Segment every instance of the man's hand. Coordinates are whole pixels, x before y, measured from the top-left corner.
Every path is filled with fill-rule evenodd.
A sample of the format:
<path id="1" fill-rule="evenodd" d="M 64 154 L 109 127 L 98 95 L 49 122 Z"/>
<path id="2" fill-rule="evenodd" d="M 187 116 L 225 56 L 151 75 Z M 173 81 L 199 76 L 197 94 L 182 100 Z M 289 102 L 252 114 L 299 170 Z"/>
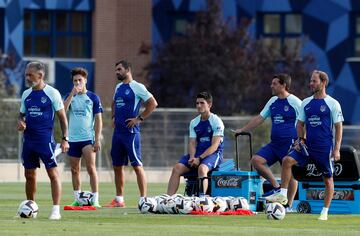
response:
<path id="1" fill-rule="evenodd" d="M 26 122 L 23 120 L 19 120 L 17 126 L 18 131 L 24 131 L 26 128 Z"/>
<path id="2" fill-rule="evenodd" d="M 100 150 L 101 146 L 101 145 L 100 141 L 95 141 L 93 145 L 93 150 L 94 152 L 98 152 Z"/>
<path id="3" fill-rule="evenodd" d="M 61 143 L 61 149 L 63 153 L 67 152 L 69 149 L 69 145 L 68 141 L 64 140 L 62 140 Z"/>
<path id="4" fill-rule="evenodd" d="M 338 149 L 334 149 L 332 153 L 332 157 L 334 158 L 334 161 L 339 161 L 340 159 L 340 150 Z"/>
<path id="5" fill-rule="evenodd" d="M 133 128 L 133 127 L 141 122 L 138 118 L 134 117 L 136 118 L 130 118 L 124 121 L 127 122 L 127 125 L 125 125 L 129 128 Z"/>

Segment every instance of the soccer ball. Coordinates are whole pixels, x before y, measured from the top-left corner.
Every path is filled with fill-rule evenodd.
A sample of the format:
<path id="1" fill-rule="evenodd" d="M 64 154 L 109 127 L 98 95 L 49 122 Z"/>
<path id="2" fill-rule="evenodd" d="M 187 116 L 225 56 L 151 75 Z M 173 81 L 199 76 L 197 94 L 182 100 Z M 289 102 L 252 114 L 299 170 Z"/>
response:
<path id="1" fill-rule="evenodd" d="M 35 201 L 30 200 L 26 200 L 22 202 L 21 202 L 18 209 L 18 215 L 23 218 L 36 218 L 38 213 L 38 206 Z"/>
<path id="2" fill-rule="evenodd" d="M 285 215 L 286 211 L 283 205 L 279 203 L 275 202 L 271 203 L 268 203 L 266 206 L 266 208 L 265 212 L 267 216 L 267 219 L 276 220 L 281 220 L 285 218 Z"/>
<path id="3" fill-rule="evenodd" d="M 171 198 L 170 196 L 166 194 L 161 194 L 163 195 L 156 196 L 154 197 L 157 202 L 157 210 L 156 208 L 157 213 L 166 213 L 166 203 L 169 198 Z"/>
<path id="4" fill-rule="evenodd" d="M 176 205 L 176 203 L 174 199 L 170 197 L 170 198 L 167 199 L 163 207 L 164 208 L 164 212 L 170 214 L 177 214 L 178 212 Z"/>
<path id="5" fill-rule="evenodd" d="M 94 194 L 88 191 L 84 191 L 79 193 L 78 194 L 77 200 L 80 206 L 90 206 L 92 205 L 92 201 L 94 196 Z"/>
<path id="6" fill-rule="evenodd" d="M 214 205 L 213 201 L 211 197 L 200 197 L 195 200 L 195 208 L 197 211 L 212 212 L 213 212 L 214 206 Z"/>
<path id="7" fill-rule="evenodd" d="M 187 198 L 184 198 L 180 200 L 181 201 L 176 204 L 176 205 L 178 213 L 183 214 L 190 214 L 193 210 L 194 209 L 192 200 Z"/>
<path id="8" fill-rule="evenodd" d="M 247 199 L 246 199 L 243 197 L 235 197 L 230 200 L 230 209 L 235 211 L 239 209 L 248 210 L 250 209 Z"/>
<path id="9" fill-rule="evenodd" d="M 213 198 L 214 207 L 213 210 L 215 212 L 224 212 L 228 210 L 228 205 L 225 199 L 221 197 L 217 197 Z"/>
<path id="10" fill-rule="evenodd" d="M 156 202 L 155 198 L 147 197 L 141 198 L 138 204 L 138 208 L 140 212 L 144 214 L 151 213 L 156 213 L 157 209 L 157 200 Z"/>

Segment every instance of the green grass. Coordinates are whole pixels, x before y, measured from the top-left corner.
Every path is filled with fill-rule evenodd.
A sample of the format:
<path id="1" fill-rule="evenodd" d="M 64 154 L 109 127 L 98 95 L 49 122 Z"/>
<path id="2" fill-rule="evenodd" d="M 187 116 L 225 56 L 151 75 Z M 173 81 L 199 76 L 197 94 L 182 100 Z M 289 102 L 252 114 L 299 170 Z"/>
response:
<path id="1" fill-rule="evenodd" d="M 280 221 L 267 220 L 265 215 L 261 213 L 255 216 L 200 216 L 178 215 L 147 215 L 139 214 L 137 208 L 138 192 L 136 183 L 126 183 L 125 196 L 127 208 L 121 209 L 100 209 L 96 211 L 61 211 L 62 219 L 58 221 L 47 220 L 51 209 L 50 187 L 48 183 L 39 183 L 36 201 L 39 205 L 40 211 L 37 219 L 14 219 L 18 205 L 25 197 L 23 183 L 0 183 L 0 235 L 73 235 L 100 235 L 104 236 L 117 235 L 141 235 L 154 236 L 169 235 L 173 236 L 180 235 L 184 236 L 189 235 L 205 236 L 216 235 L 291 235 L 351 235 L 360 235 L 360 215 L 330 215 L 328 222 L 321 222 L 317 220 L 318 215 L 288 214 L 284 220 Z M 100 201 L 103 205 L 114 197 L 114 185 L 110 183 L 100 183 Z M 62 206 L 71 203 L 73 199 L 71 185 L 67 183 L 63 185 Z M 149 184 L 149 196 L 159 195 L 165 192 L 166 186 L 162 184 Z M 83 189 L 88 191 L 89 187 L 84 185 Z"/>

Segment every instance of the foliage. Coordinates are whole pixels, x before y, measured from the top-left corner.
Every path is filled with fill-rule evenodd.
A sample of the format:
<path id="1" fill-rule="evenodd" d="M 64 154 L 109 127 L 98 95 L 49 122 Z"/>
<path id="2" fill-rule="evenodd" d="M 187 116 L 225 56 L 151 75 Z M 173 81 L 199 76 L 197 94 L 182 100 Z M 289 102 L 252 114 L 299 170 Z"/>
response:
<path id="1" fill-rule="evenodd" d="M 300 59 L 296 51 L 283 48 L 280 53 L 272 47 L 267 45 L 262 39 L 255 40 L 248 34 L 248 27 L 252 21 L 243 18 L 237 28 L 231 27 L 230 21 L 226 22 L 222 19 L 220 4 L 215 0 L 209 0 L 206 10 L 198 12 L 195 20 L 187 29 L 183 36 L 174 37 L 164 45 L 157 45 L 158 55 L 155 61 L 147 65 L 144 70 L 151 83 L 151 90 L 162 107 L 192 107 L 194 103 L 194 98 L 198 92 L 205 90 L 211 92 L 214 97 L 214 110 L 223 115 L 231 115 L 235 113 L 255 113 L 260 111 L 259 105 L 264 105 L 271 95 L 270 84 L 273 75 L 280 72 L 289 73 L 293 76 L 295 94 L 302 98 L 307 94 L 305 85 L 313 61 L 311 55 L 305 55 Z M 301 47 L 299 42 L 297 47 Z"/>

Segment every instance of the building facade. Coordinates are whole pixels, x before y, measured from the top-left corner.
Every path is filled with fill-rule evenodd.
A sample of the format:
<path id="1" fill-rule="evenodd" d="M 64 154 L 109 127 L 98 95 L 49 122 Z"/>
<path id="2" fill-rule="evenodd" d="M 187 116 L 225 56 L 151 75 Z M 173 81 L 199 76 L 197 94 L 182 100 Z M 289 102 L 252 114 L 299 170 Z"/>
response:
<path id="1" fill-rule="evenodd" d="M 180 34 L 186 29 L 186 25 L 194 19 L 196 12 L 206 9 L 207 0 L 0 0 L 0 31 L 1 67 L 4 75 L 1 80 L 2 86 L 10 94 L 18 94 L 23 88 L 21 73 L 24 65 L 21 61 L 37 58 L 46 62 L 49 66 L 49 83 L 53 84 L 64 94 L 72 87 L 68 72 L 74 66 L 83 66 L 90 71 L 89 86 L 99 94 L 106 105 L 110 104 L 114 87 L 117 82 L 114 75 L 114 61 L 125 58 L 132 62 L 135 77 L 142 82 L 146 82 L 140 73 L 143 67 L 151 60 L 150 56 L 139 53 L 141 45 L 160 45 L 169 41 L 174 34 Z M 245 17 L 252 20 L 249 29 L 254 38 L 262 38 L 272 46 L 279 49 L 283 46 L 294 47 L 299 38 L 302 42 L 300 54 L 313 54 L 316 61 L 316 67 L 328 73 L 330 78 L 329 94 L 341 102 L 346 124 L 360 124 L 360 1 L 353 0 L 221 0 L 224 19 L 231 19 L 235 24 Z M 153 46 L 153 60 L 156 52 Z M 11 60 L 5 58 L 10 56 Z"/>

